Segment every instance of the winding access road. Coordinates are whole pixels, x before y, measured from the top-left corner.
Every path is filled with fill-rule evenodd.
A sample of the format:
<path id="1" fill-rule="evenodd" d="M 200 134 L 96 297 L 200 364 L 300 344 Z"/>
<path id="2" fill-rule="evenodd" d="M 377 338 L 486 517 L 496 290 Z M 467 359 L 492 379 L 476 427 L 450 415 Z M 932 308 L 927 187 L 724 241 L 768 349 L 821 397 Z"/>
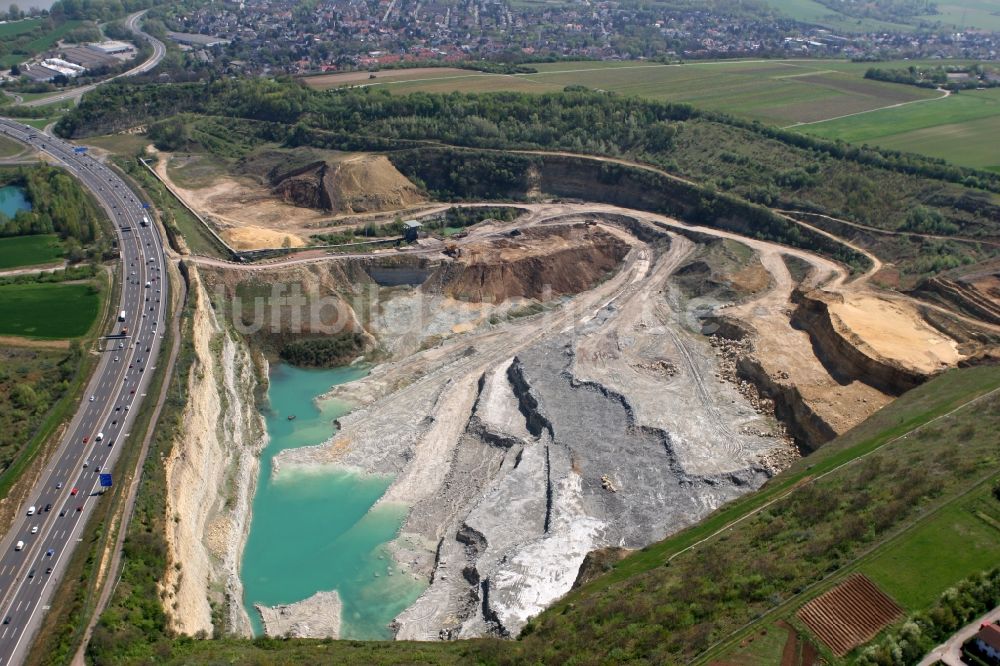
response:
<path id="1" fill-rule="evenodd" d="M 162 42 L 141 30 L 139 22 L 147 10 L 130 14 L 125 21 L 125 27 L 151 44 L 153 48 L 153 53 L 146 61 L 131 69 L 115 76 L 95 83 L 77 87 L 42 98 L 35 99 L 21 104 L 23 106 L 31 107 L 48 105 L 56 102 L 70 100 L 77 100 L 90 91 L 103 84 L 120 78 L 134 76 L 147 72 L 155 68 L 164 57 L 166 49 Z"/>
<path id="2" fill-rule="evenodd" d="M 77 412 L 24 505 L 19 508 L 13 527 L 0 542 L 0 666 L 22 663 L 45 616 L 50 601 L 88 521 L 101 499 L 100 473 L 112 473 L 122 447 L 140 445 L 130 439 L 130 430 L 152 376 L 166 325 L 168 286 L 161 238 L 140 201 L 115 172 L 85 154 L 76 152 L 74 145 L 11 120 L 0 118 L 0 134 L 30 145 L 74 176 L 90 191 L 111 219 L 118 239 L 121 261 L 120 302 L 113 312 L 123 314 L 100 341 L 98 363 Z"/>

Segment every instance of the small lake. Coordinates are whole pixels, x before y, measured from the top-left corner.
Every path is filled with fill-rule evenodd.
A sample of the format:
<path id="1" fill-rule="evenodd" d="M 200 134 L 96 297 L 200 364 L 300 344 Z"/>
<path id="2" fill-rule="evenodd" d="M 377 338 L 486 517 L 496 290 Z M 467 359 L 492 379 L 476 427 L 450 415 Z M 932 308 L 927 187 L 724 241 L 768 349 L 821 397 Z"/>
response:
<path id="1" fill-rule="evenodd" d="M 399 572 L 385 546 L 397 533 L 406 512 L 401 508 L 371 509 L 393 479 L 344 472 L 284 470 L 272 477 L 272 460 L 281 450 L 323 443 L 334 434 L 333 420 L 350 410 L 332 400 L 317 404 L 314 399 L 334 386 L 365 376 L 363 368 L 303 369 L 277 363 L 271 367 L 267 409 L 263 412 L 270 440 L 261 457 L 258 485 L 253 502 L 251 527 L 242 562 L 241 575 L 244 587 L 244 603 L 256 635 L 264 633 L 255 602 L 270 606 L 301 601 L 319 591 L 337 590 L 343 603 L 341 639 L 391 639 L 388 623 L 419 596 L 426 583 Z"/>
<path id="2" fill-rule="evenodd" d="M 27 200 L 25 190 L 19 186 L 9 185 L 0 188 L 0 212 L 9 218 L 13 218 L 19 210 L 31 210 L 31 203 Z"/>

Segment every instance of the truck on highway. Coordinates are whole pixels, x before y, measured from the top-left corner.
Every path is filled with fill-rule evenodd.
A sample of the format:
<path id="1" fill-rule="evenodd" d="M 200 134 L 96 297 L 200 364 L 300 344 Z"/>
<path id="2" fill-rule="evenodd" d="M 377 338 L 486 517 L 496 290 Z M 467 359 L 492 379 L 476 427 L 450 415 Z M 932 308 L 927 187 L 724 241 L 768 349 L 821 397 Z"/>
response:
<path id="1" fill-rule="evenodd" d="M 120 313 L 118 320 L 120 322 L 124 322 L 126 319 L 126 313 L 123 309 Z"/>

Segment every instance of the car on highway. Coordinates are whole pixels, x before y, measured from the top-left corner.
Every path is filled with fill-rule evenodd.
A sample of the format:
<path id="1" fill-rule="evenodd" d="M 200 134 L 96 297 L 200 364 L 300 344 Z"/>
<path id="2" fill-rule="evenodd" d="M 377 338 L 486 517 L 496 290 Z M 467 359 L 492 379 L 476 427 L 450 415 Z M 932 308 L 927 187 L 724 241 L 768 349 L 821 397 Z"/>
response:
<path id="1" fill-rule="evenodd" d="M 51 557 L 54 555 L 55 551 L 54 549 L 50 548 L 46 551 L 46 555 L 47 557 Z"/>
<path id="2" fill-rule="evenodd" d="M 12 618 L 9 615 L 4 618 L 3 623 L 5 625 L 9 625 L 11 621 Z"/>
<path id="3" fill-rule="evenodd" d="M 31 534 L 37 534 L 39 529 L 40 528 L 36 525 L 31 528 Z"/>
<path id="4" fill-rule="evenodd" d="M 84 444 L 88 443 L 89 439 L 89 437 L 88 436 L 84 436 L 82 440 L 82 441 Z"/>
<path id="5" fill-rule="evenodd" d="M 35 569 L 31 569 L 29 572 L 28 577 L 30 579 L 34 578 L 35 573 Z"/>
<path id="6" fill-rule="evenodd" d="M 82 512 L 83 508 L 82 504 L 76 507 L 76 512 Z"/>
<path id="7" fill-rule="evenodd" d="M 51 566 L 46 568 L 46 574 L 51 574 L 53 570 L 53 569 Z"/>
<path id="8" fill-rule="evenodd" d="M 56 489 L 62 489 L 64 484 L 62 483 L 64 482 L 57 482 L 56 487 Z"/>
<path id="9" fill-rule="evenodd" d="M 95 401 L 95 397 L 96 396 L 92 395 L 89 400 L 90 402 L 94 402 Z"/>
<path id="10" fill-rule="evenodd" d="M 71 496 L 75 496 L 77 495 L 79 491 L 78 488 L 74 487 L 71 492 Z"/>

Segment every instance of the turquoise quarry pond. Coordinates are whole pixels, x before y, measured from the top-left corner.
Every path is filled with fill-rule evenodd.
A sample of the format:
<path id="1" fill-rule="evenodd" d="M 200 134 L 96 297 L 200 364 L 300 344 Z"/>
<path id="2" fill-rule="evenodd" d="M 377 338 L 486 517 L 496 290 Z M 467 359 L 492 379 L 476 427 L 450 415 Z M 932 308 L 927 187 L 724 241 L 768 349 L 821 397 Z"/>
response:
<path id="1" fill-rule="evenodd" d="M 242 562 L 241 575 L 244 587 L 244 604 L 257 635 L 264 633 L 255 602 L 270 606 L 301 601 L 319 591 L 337 590 L 343 603 L 341 637 L 359 639 L 392 638 L 387 624 L 419 595 L 425 584 L 399 572 L 384 545 L 395 536 L 405 515 L 403 508 L 384 507 L 369 511 L 391 482 L 390 477 L 374 477 L 346 472 L 283 470 L 272 478 L 272 460 L 281 450 L 322 443 L 335 432 L 331 421 L 347 412 L 346 406 L 326 401 L 318 409 L 314 399 L 332 387 L 365 376 L 366 369 L 307 370 L 276 363 L 271 369 L 267 409 L 263 412 L 270 440 L 261 457 L 258 485 L 253 502 L 251 527 Z"/>
<path id="2" fill-rule="evenodd" d="M 0 212 L 12 219 L 19 210 L 31 210 L 31 205 L 25 195 L 25 190 L 19 186 L 9 185 L 0 188 Z"/>

